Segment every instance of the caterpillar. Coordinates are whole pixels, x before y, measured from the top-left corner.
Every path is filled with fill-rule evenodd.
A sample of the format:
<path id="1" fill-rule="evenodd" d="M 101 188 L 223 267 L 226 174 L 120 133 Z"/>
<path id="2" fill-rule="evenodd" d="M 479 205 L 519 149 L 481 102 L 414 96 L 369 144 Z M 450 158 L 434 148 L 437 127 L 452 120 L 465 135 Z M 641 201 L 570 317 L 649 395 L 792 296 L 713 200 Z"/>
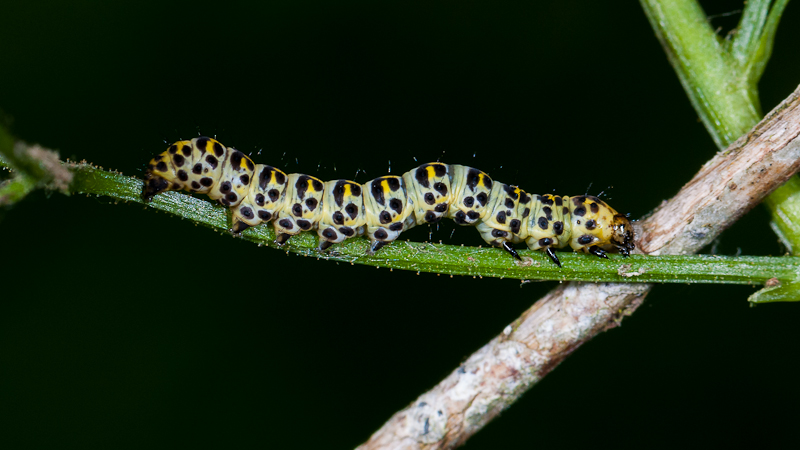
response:
<path id="1" fill-rule="evenodd" d="M 593 196 L 565 196 L 529 194 L 516 186 L 495 182 L 485 173 L 471 167 L 434 162 L 422 165 L 400 176 L 382 176 L 362 184 L 342 179 L 324 182 L 310 175 L 284 172 L 269 165 L 256 164 L 246 155 L 211 138 L 199 137 L 173 143 L 167 150 L 153 158 L 147 166 L 142 195 L 143 200 L 150 201 L 156 195 L 167 190 L 185 190 L 209 196 L 232 210 L 232 233 L 239 234 L 248 228 L 272 221 L 276 232 L 276 242 L 283 246 L 293 234 L 316 229 L 319 236 L 318 250 L 327 251 L 330 246 L 355 236 L 366 235 L 371 242 L 368 252 L 372 254 L 398 238 L 402 232 L 416 225 L 436 223 L 446 216 L 460 225 L 474 225 L 488 244 L 502 248 L 518 260 L 522 259 L 511 244 L 525 242 L 530 249 L 544 251 L 555 264 L 561 267 L 561 263 L 554 250 L 567 247 L 608 259 L 607 252 L 615 251 L 627 257 L 635 247 L 633 229 L 628 218 Z"/>

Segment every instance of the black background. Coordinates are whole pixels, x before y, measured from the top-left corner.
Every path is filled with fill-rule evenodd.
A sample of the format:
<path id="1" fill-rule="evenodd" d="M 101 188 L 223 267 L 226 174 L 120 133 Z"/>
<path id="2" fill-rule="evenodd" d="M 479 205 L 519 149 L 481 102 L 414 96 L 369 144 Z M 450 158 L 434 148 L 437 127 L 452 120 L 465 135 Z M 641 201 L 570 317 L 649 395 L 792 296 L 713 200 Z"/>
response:
<path id="1" fill-rule="evenodd" d="M 604 192 L 612 205 L 639 218 L 676 192 L 717 150 L 690 105 L 637 2 L 551 1 L 547 2 L 184 2 L 10 1 L 0 6 L 0 103 L 19 138 L 61 150 L 60 154 L 139 176 L 148 160 L 174 140 L 205 134 L 253 155 L 254 160 L 328 179 L 344 177 L 364 182 L 386 172 L 401 173 L 429 160 L 468 164 L 533 193 L 579 194 Z M 555 284 L 448 277 L 337 264 L 284 255 L 133 204 L 114 205 L 110 199 L 37 192 L 0 216 L 0 413 L 0 440 L 16 447 L 184 447 L 351 448 L 361 443 L 391 416 L 456 368 L 458 363 L 498 333 Z M 466 445 L 472 449 L 528 447 L 673 447 L 686 444 L 775 446 L 796 443 L 799 418 L 797 305 L 779 304 L 750 308 L 745 300 L 755 289 L 747 286 L 667 285 L 656 287 L 633 317 L 587 344 Z M 800 81 L 800 7 L 790 3 L 778 34 L 774 54 L 760 85 L 765 112 L 791 93 Z M 720 237 L 714 251 L 723 254 L 780 255 L 783 251 L 769 227 L 767 210 L 759 206 Z M 444 224 L 432 239 L 477 246 L 477 232 Z M 741 9 L 741 1 L 702 2 L 709 15 Z M 723 36 L 740 16 L 712 18 Z M 429 229 L 406 232 L 405 239 L 427 240 Z"/>

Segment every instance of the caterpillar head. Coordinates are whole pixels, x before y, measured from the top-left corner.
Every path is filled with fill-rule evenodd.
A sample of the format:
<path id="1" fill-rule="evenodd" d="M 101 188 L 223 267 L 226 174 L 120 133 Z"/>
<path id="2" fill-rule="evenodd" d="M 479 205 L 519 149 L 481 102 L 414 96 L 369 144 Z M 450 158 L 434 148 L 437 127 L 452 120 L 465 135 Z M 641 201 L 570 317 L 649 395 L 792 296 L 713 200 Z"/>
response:
<path id="1" fill-rule="evenodd" d="M 611 227 L 613 233 L 610 239 L 610 245 L 616 248 L 620 254 L 627 256 L 635 248 L 634 237 L 635 239 L 633 228 L 631 223 L 627 216 L 618 213 L 613 216 Z"/>

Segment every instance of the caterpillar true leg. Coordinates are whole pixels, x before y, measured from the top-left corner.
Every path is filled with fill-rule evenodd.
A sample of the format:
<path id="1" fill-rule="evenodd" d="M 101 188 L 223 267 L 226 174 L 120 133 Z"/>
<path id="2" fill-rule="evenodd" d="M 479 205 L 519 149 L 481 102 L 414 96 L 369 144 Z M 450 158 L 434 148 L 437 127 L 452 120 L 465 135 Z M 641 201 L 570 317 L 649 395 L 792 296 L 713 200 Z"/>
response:
<path id="1" fill-rule="evenodd" d="M 560 268 L 562 267 L 562 266 L 559 259 L 552 248 L 553 247 L 545 247 L 544 250 L 548 257 Z"/>
<path id="2" fill-rule="evenodd" d="M 588 252 L 602 258 L 607 259 L 608 259 L 607 253 L 603 250 L 596 246 L 593 246 L 589 247 Z"/>
<path id="3" fill-rule="evenodd" d="M 502 244 L 502 248 L 507 252 L 509 253 L 515 258 L 520 261 L 522 261 L 522 259 L 514 248 L 506 241 L 505 240 Z"/>

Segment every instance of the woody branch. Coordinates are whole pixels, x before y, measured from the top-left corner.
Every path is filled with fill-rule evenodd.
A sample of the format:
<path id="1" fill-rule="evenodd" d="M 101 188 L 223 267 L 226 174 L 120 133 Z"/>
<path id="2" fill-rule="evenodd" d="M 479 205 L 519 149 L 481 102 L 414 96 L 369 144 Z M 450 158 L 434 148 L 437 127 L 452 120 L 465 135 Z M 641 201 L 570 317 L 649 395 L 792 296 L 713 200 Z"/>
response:
<path id="1" fill-rule="evenodd" d="M 436 386 L 395 414 L 358 449 L 365 450 L 388 449 L 441 449 L 458 447 L 539 381 L 573 351 L 600 332 L 617 326 L 623 317 L 632 313 L 642 301 L 652 286 L 614 283 L 596 284 L 572 282 L 555 289 L 537 302 L 498 336 L 477 351 Z M 800 86 L 749 132 L 724 151 L 717 154 L 670 200 L 659 207 L 655 213 L 637 224 L 637 249 L 646 254 L 685 254 L 697 252 L 796 172 L 800 166 Z"/>

